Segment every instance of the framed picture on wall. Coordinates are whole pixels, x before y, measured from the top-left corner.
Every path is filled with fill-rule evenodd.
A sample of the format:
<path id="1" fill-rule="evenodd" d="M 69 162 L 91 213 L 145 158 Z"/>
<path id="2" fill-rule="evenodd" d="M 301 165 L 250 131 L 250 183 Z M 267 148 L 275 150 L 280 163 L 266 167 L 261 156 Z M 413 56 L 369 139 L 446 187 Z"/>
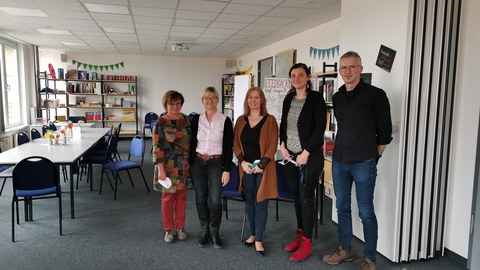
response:
<path id="1" fill-rule="evenodd" d="M 279 78 L 287 78 L 290 67 L 294 64 L 294 49 L 287 49 L 289 50 L 282 51 L 277 53 L 275 57 L 275 76 Z"/>

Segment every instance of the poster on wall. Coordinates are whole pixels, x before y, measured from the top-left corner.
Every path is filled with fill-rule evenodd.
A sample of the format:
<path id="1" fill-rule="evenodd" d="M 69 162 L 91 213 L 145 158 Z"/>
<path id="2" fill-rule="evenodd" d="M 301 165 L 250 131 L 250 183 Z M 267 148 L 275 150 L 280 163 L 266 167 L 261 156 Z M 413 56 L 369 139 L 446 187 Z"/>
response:
<path id="1" fill-rule="evenodd" d="M 376 62 L 376 65 L 388 72 L 390 72 L 392 68 L 394 60 L 396 53 L 396 51 L 383 45 L 381 45 Z"/>
<path id="2" fill-rule="evenodd" d="M 290 68 L 294 63 L 294 51 L 293 49 L 289 49 L 281 52 L 278 52 L 275 57 L 275 76 L 281 78 L 288 77 L 289 75 L 288 73 Z"/>
<path id="3" fill-rule="evenodd" d="M 286 78 L 266 77 L 264 81 L 264 92 L 267 102 L 267 110 L 269 114 L 273 115 L 276 119 L 279 124 L 281 121 L 282 107 L 283 101 L 286 95 L 291 88 L 290 79 Z"/>

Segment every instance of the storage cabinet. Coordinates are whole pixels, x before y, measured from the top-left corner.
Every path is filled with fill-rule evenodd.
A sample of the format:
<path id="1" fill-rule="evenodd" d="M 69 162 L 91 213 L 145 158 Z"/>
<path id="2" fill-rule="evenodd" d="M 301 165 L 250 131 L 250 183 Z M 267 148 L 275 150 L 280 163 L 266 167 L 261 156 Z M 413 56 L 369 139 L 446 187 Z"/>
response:
<path id="1" fill-rule="evenodd" d="M 122 123 L 121 135 L 134 135 L 138 134 L 137 98 L 137 76 L 102 75 L 100 79 L 87 80 L 69 79 L 53 79 L 47 77 L 47 72 L 41 72 L 37 78 L 40 86 L 37 92 L 38 116 L 47 121 L 62 120 L 67 120 L 69 116 L 85 116 L 87 122 L 99 122 L 97 126 L 108 127 Z M 60 90 L 58 86 L 62 87 Z"/>

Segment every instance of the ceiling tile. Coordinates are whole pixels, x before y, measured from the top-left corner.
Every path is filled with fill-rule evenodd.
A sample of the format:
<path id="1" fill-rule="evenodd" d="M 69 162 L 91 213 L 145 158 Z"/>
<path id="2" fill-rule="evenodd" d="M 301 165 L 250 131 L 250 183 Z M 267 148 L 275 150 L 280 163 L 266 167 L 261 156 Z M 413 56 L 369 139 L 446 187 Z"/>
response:
<path id="1" fill-rule="evenodd" d="M 208 1 L 194 0 L 180 0 L 179 2 L 178 9 L 181 10 L 203 11 L 214 12 L 218 12 L 222 11 L 225 7 L 227 3 L 219 2 Z"/>
<path id="2" fill-rule="evenodd" d="M 132 14 L 138 16 L 147 16 L 158 17 L 173 18 L 175 13 L 175 9 L 165 9 L 146 7 L 134 7 L 136 6 L 132 7 Z"/>
<path id="3" fill-rule="evenodd" d="M 239 14 L 252 15 L 262 15 L 266 13 L 270 10 L 272 9 L 272 7 L 255 5 L 235 4 L 230 4 L 224 9 L 223 13 Z"/>

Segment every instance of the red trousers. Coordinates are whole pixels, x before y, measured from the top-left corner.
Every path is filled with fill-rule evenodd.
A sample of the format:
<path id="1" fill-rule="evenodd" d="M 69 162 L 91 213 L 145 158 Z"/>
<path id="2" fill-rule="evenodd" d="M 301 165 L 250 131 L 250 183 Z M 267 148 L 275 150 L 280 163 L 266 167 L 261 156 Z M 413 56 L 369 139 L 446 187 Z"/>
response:
<path id="1" fill-rule="evenodd" d="M 161 207 L 163 223 L 165 231 L 173 230 L 175 228 L 185 228 L 186 214 L 186 209 L 187 189 L 173 193 L 162 193 Z"/>

